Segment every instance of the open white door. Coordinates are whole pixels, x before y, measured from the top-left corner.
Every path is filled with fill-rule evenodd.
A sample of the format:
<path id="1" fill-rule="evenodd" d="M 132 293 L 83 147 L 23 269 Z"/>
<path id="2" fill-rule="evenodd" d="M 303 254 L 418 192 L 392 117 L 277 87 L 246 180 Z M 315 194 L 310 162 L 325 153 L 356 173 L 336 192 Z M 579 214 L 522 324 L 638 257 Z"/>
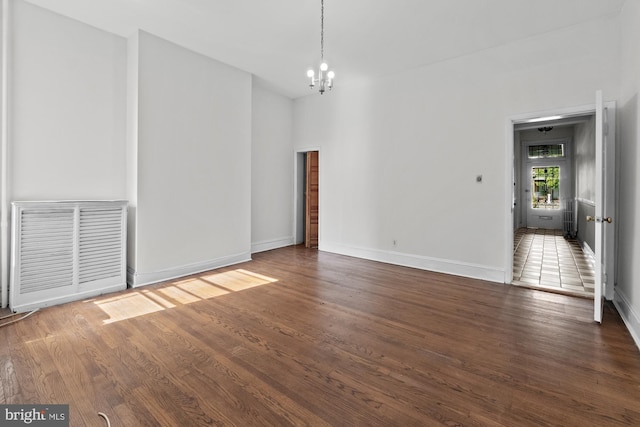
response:
<path id="1" fill-rule="evenodd" d="M 588 217 L 587 221 L 595 221 L 595 278 L 594 301 L 594 319 L 598 324 L 602 322 L 604 296 L 611 293 L 614 278 L 615 264 L 614 260 L 615 244 L 614 246 L 615 227 L 612 223 L 615 209 L 615 146 L 614 127 L 611 119 L 614 113 L 614 109 L 605 108 L 601 91 L 596 91 L 595 134 L 596 155 L 595 174 L 595 217 Z"/>

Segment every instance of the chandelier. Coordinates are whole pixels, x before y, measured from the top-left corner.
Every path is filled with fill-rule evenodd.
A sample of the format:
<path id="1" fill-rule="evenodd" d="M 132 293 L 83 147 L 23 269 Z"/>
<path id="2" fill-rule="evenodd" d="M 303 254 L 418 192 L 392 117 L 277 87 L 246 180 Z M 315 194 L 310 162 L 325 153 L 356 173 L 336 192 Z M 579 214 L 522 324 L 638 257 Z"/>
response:
<path id="1" fill-rule="evenodd" d="M 323 94 L 327 88 L 331 91 L 335 75 L 334 71 L 328 71 L 328 65 L 324 60 L 324 0 L 321 0 L 321 35 L 320 39 L 321 55 L 321 59 L 317 79 L 313 69 L 307 70 L 307 75 L 310 79 L 310 88 L 314 88 L 316 84 L 318 84 L 320 94 Z"/>

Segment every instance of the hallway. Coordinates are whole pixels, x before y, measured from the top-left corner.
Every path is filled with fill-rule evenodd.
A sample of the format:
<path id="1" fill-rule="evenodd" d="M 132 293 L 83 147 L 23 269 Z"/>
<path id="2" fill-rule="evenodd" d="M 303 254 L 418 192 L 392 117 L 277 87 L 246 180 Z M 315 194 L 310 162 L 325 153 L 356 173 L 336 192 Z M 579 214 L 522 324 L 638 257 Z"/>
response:
<path id="1" fill-rule="evenodd" d="M 574 239 L 565 239 L 561 230 L 554 230 L 534 228 L 519 228 L 514 234 L 513 284 L 521 286 L 552 291 L 572 295 L 587 297 L 593 297 L 595 281 L 593 260 L 583 252 L 578 241 Z"/>

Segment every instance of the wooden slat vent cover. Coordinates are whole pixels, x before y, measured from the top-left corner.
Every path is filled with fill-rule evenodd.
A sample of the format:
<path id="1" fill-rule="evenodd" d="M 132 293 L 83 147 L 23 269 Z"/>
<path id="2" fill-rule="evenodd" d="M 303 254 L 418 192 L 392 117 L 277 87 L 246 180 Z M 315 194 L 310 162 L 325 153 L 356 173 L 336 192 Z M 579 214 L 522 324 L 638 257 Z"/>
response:
<path id="1" fill-rule="evenodd" d="M 10 308 L 15 311 L 23 311 L 97 295 L 126 288 L 126 227 L 127 201 L 61 201 L 57 202 L 12 202 L 12 241 L 10 289 Z"/>
<path id="2" fill-rule="evenodd" d="M 80 209 L 79 240 L 79 281 L 80 285 L 99 279 L 103 279 L 118 276 L 122 269 L 122 219 L 121 209 Z"/>
<path id="3" fill-rule="evenodd" d="M 48 210 L 44 209 L 37 211 L 21 211 L 20 249 L 20 274 L 21 280 L 19 292 L 22 294 L 73 285 L 73 271 L 74 213 L 73 209 Z"/>

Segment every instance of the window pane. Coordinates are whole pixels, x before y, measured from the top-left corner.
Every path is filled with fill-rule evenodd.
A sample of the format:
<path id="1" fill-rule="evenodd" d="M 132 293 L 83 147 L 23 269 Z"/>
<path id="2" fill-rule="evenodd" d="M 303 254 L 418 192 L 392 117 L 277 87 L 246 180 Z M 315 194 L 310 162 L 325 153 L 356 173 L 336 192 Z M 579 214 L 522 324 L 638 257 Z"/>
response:
<path id="1" fill-rule="evenodd" d="M 559 185 L 560 167 L 556 166 L 550 167 L 536 167 L 532 168 L 532 208 L 541 209 L 560 209 L 560 190 Z"/>
<path id="2" fill-rule="evenodd" d="M 550 144 L 546 145 L 532 145 L 528 147 L 528 159 L 551 158 L 564 157 L 564 144 Z"/>

